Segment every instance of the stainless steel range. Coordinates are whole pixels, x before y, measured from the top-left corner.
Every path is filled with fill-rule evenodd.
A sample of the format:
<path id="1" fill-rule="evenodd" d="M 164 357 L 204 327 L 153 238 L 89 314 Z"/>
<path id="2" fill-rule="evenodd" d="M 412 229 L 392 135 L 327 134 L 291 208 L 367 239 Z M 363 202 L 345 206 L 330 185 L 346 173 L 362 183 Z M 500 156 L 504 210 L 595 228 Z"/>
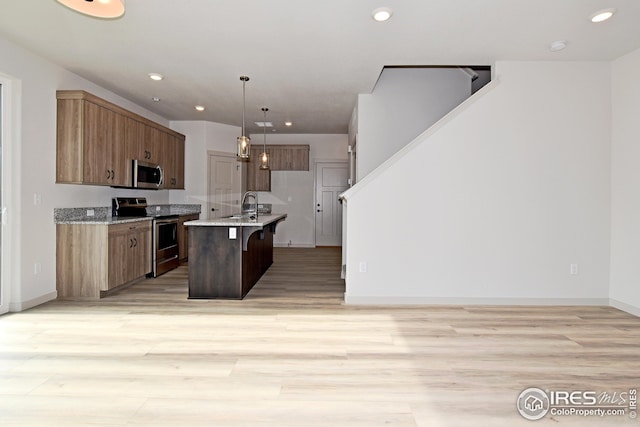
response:
<path id="1" fill-rule="evenodd" d="M 149 211 L 146 198 L 142 197 L 124 198 L 112 198 L 112 215 L 122 218 L 125 217 L 153 217 L 152 250 L 152 276 L 156 277 L 179 266 L 179 255 L 177 234 L 178 222 L 178 215 L 165 215 L 155 214 Z"/>

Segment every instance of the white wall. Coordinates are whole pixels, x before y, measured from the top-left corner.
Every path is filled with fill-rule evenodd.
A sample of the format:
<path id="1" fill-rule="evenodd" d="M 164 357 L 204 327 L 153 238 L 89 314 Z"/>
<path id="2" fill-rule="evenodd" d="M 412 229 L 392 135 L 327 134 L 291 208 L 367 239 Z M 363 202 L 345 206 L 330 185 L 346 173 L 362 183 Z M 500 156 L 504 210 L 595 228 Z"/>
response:
<path id="1" fill-rule="evenodd" d="M 267 144 L 310 144 L 310 171 L 271 171 L 271 192 L 259 192 L 259 202 L 272 204 L 273 213 L 287 213 L 287 219 L 278 225 L 274 239 L 274 245 L 281 246 L 287 246 L 291 240 L 291 246 L 300 247 L 315 247 L 315 207 L 314 194 L 315 162 L 323 160 L 347 160 L 348 134 L 269 134 L 267 138 Z M 255 134 L 250 136 L 256 145 L 263 139 L 263 134 Z"/>
<path id="2" fill-rule="evenodd" d="M 640 67 L 640 49 L 612 62 L 612 111 L 613 125 L 612 144 L 611 251 L 610 295 L 613 305 L 640 316 L 640 287 L 638 283 L 640 279 L 640 83 L 637 72 Z"/>
<path id="3" fill-rule="evenodd" d="M 382 73 L 372 93 L 359 95 L 357 113 L 357 179 L 361 179 L 471 95 L 472 84 L 470 76 L 458 68 L 385 68 Z"/>
<path id="4" fill-rule="evenodd" d="M 383 166 L 365 178 L 347 193 L 347 302 L 417 303 L 426 302 L 543 302 L 608 303 L 611 102 L 609 63 L 590 63 L 498 62 L 495 69 L 499 83 L 491 83 Z M 578 264 L 579 275 L 569 275 L 572 263 Z M 367 263 L 367 272 L 359 273 L 360 262 Z"/>
<path id="5" fill-rule="evenodd" d="M 171 191 L 170 202 L 174 203 L 201 204 L 201 218 L 206 220 L 207 198 L 208 158 L 208 151 L 231 153 L 235 155 L 236 151 L 236 139 L 240 134 L 240 127 L 202 121 L 171 121 L 171 128 L 186 136 L 185 151 L 185 191 Z"/>
<path id="6" fill-rule="evenodd" d="M 10 309 L 15 311 L 27 308 L 55 297 L 56 282 L 55 267 L 55 227 L 53 221 L 53 208 L 58 207 L 87 207 L 110 206 L 112 196 L 140 194 L 146 196 L 150 203 L 168 203 L 169 191 L 143 191 L 116 189 L 108 187 L 55 184 L 56 128 L 56 89 L 83 89 L 157 122 L 168 125 L 165 119 L 152 113 L 13 44 L 0 37 L 0 71 L 17 91 L 12 105 L 3 107 L 13 109 L 15 121 L 10 141 L 4 141 L 5 145 L 9 145 L 12 158 L 12 183 L 13 197 L 8 207 L 8 214 L 12 229 L 12 267 Z M 34 194 L 41 195 L 42 204 L 34 205 Z M 41 273 L 34 274 L 34 263 L 41 263 Z"/>

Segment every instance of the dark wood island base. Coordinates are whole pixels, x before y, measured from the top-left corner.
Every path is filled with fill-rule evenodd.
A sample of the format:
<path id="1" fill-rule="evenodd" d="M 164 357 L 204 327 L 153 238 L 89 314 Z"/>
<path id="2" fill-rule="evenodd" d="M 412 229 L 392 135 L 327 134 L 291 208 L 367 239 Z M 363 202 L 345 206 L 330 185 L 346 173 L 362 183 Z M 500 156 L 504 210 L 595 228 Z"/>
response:
<path id="1" fill-rule="evenodd" d="M 190 221 L 184 224 L 188 226 L 189 238 L 189 299 L 243 299 L 273 263 L 273 237 L 278 222 L 285 219 L 287 215 L 266 215 L 259 217 L 257 221 L 230 219 Z"/>

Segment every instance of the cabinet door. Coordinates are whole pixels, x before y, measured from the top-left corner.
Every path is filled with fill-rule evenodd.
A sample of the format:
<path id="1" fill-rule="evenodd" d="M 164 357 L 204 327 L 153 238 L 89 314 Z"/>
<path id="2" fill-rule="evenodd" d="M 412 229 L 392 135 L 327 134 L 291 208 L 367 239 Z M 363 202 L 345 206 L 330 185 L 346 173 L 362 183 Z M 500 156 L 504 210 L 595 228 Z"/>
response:
<path id="1" fill-rule="evenodd" d="M 151 223 L 147 221 L 145 222 L 129 223 L 113 225 L 109 226 L 109 248 L 108 252 L 109 256 L 109 284 L 108 289 L 111 289 L 139 278 L 151 271 Z"/>
<path id="2" fill-rule="evenodd" d="M 184 143 L 182 142 L 176 137 L 174 135 L 165 133 L 163 140 L 164 147 L 162 156 L 163 160 L 161 164 L 163 167 L 165 176 L 164 177 L 165 181 L 162 187 L 171 189 L 184 188 Z"/>
<path id="3" fill-rule="evenodd" d="M 109 269 L 108 289 L 100 289 L 103 290 L 109 290 L 127 282 L 129 273 L 129 266 L 130 250 L 132 246 L 132 242 L 130 239 L 128 234 L 119 232 L 113 233 L 110 228 L 108 242 L 109 249 L 108 252 L 108 271 Z"/>
<path id="4" fill-rule="evenodd" d="M 111 185 L 115 174 L 112 163 L 112 147 L 115 135 L 116 120 L 115 113 L 107 109 L 90 102 L 84 101 L 84 124 L 83 165 L 83 181 L 86 183 L 106 185 Z"/>
<path id="5" fill-rule="evenodd" d="M 114 113 L 114 132 L 111 149 L 111 169 L 113 172 L 111 181 L 111 185 L 120 186 L 130 186 L 132 182 L 132 173 L 131 162 L 129 158 L 130 150 L 127 135 L 127 120 L 131 120 L 122 115 Z"/>
<path id="6" fill-rule="evenodd" d="M 289 161 L 288 153 L 288 149 L 272 146 L 273 147 L 266 147 L 270 157 L 269 159 L 271 171 L 272 170 L 276 171 L 281 170 L 287 170 L 287 166 Z"/>
<path id="7" fill-rule="evenodd" d="M 144 157 L 141 157 L 141 153 L 144 153 L 144 149 L 142 148 L 145 135 L 145 125 L 138 121 L 128 117 L 125 117 L 125 137 L 127 148 L 127 155 L 129 167 L 131 168 L 131 161 L 136 160 L 145 161 Z"/>
<path id="8" fill-rule="evenodd" d="M 185 189 L 185 180 L 184 176 L 185 172 L 185 142 L 184 138 L 180 137 L 174 137 L 174 180 L 174 184 L 173 188 L 180 189 Z"/>
<path id="9" fill-rule="evenodd" d="M 160 164 L 161 136 L 165 133 L 156 128 L 148 125 L 143 125 L 143 135 L 141 140 L 139 141 L 137 151 L 137 159 L 144 162 L 155 164 Z"/>
<path id="10" fill-rule="evenodd" d="M 137 228 L 135 232 L 131 234 L 134 243 L 132 248 L 133 252 L 132 256 L 130 257 L 131 263 L 130 267 L 131 273 L 129 280 L 134 280 L 143 276 L 152 271 L 152 245 L 151 226 L 150 223 L 148 225 Z"/>
<path id="11" fill-rule="evenodd" d="M 290 162 L 290 170 L 309 171 L 309 146 L 303 146 L 301 147 L 296 147 L 291 149 L 289 158 Z"/>
<path id="12" fill-rule="evenodd" d="M 263 148 L 251 147 L 250 160 L 247 165 L 246 172 L 247 170 L 247 191 L 270 191 L 271 177 L 271 170 L 261 170 L 259 167 L 259 157 Z"/>

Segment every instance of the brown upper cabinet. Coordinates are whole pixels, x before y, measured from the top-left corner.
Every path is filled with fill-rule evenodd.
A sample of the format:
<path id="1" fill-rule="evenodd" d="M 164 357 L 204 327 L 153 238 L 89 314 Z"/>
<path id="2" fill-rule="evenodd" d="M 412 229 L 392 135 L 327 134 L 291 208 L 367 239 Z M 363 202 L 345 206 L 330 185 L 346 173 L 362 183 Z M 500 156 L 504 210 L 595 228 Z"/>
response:
<path id="1" fill-rule="evenodd" d="M 270 169 L 274 171 L 309 171 L 309 157 L 310 145 L 267 145 L 267 151 L 269 154 Z"/>
<path id="2" fill-rule="evenodd" d="M 271 170 L 264 170 L 260 169 L 260 155 L 263 151 L 263 148 L 256 145 L 251 147 L 250 155 L 250 159 L 247 165 L 246 171 L 247 175 L 247 191 L 271 191 Z"/>
<path id="3" fill-rule="evenodd" d="M 248 191 L 271 191 L 271 171 L 309 171 L 309 157 L 310 145 L 266 145 L 266 149 L 269 156 L 270 170 L 262 170 L 259 168 L 260 160 L 260 155 L 264 149 L 262 145 L 257 144 L 251 147 L 250 161 L 247 166 L 247 174 L 246 178 Z"/>
<path id="4" fill-rule="evenodd" d="M 132 159 L 159 165 L 165 170 L 165 180 L 161 188 L 184 189 L 184 152 L 185 136 L 170 129 L 84 91 L 57 91 L 57 145 L 56 182 L 129 187 L 132 185 Z"/>

